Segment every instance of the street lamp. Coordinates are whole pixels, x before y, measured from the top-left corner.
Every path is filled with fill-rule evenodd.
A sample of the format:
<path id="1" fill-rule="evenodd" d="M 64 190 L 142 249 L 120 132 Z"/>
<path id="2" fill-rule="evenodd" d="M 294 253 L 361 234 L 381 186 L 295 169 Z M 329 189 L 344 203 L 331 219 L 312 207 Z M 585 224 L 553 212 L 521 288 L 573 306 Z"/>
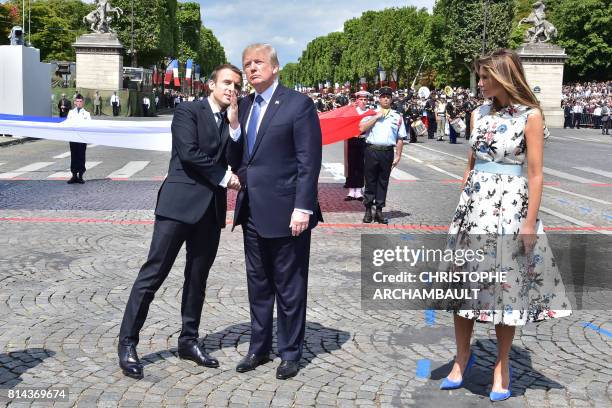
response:
<path id="1" fill-rule="evenodd" d="M 484 23 L 482 41 L 482 54 L 484 55 L 486 51 L 487 47 L 487 28 L 488 22 L 489 0 L 484 0 L 483 9 L 484 19 Z"/>

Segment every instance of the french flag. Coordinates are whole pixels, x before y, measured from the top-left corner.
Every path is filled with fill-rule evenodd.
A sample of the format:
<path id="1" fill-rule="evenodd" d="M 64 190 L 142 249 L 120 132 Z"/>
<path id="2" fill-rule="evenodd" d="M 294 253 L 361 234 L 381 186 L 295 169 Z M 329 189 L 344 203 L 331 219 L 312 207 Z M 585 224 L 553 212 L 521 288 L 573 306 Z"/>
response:
<path id="1" fill-rule="evenodd" d="M 174 86 L 176 87 L 180 87 L 179 67 L 179 65 L 178 60 L 173 60 L 173 68 L 174 82 Z"/>
<path id="2" fill-rule="evenodd" d="M 170 85 L 171 80 L 173 76 L 173 68 L 174 64 L 178 61 L 175 60 L 173 60 L 167 65 L 166 74 L 165 72 L 164 82 L 166 86 Z"/>
<path id="3" fill-rule="evenodd" d="M 188 86 L 191 86 L 192 78 L 193 59 L 188 59 L 186 63 L 186 72 L 185 77 L 187 81 Z"/>

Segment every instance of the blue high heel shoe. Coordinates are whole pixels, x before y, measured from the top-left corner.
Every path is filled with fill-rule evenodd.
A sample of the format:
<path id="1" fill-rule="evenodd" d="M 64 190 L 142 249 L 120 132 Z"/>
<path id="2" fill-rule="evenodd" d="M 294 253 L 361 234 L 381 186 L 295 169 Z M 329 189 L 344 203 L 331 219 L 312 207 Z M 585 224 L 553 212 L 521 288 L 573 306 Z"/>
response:
<path id="1" fill-rule="evenodd" d="M 446 377 L 440 386 L 440 390 L 451 390 L 460 388 L 463 384 L 465 378 L 469 372 L 475 362 L 475 355 L 472 353 L 469 358 L 463 373 L 461 380 L 457 381 L 453 381 Z"/>
<path id="2" fill-rule="evenodd" d="M 509 370 L 509 377 L 510 375 L 509 383 L 507 391 L 503 392 L 495 392 L 491 391 L 490 394 L 490 399 L 492 402 L 496 402 L 505 400 L 509 398 L 512 394 L 511 390 L 512 384 L 512 379 L 513 375 L 512 368 L 510 365 Z"/>

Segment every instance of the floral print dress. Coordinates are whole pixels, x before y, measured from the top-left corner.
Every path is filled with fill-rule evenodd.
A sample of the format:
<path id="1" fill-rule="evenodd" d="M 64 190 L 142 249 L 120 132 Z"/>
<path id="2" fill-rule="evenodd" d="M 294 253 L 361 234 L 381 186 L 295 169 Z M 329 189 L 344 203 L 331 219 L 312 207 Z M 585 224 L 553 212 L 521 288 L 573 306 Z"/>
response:
<path id="1" fill-rule="evenodd" d="M 460 267 L 450 266 L 455 270 L 474 272 L 486 271 L 490 272 L 504 271 L 508 278 L 502 282 L 473 283 L 465 282 L 453 285 L 473 288 L 477 286 L 480 291 L 477 301 L 452 303 L 449 309 L 466 318 L 506 325 L 523 325 L 529 321 L 537 321 L 571 315 L 570 305 L 551 250 L 549 246 L 540 221 L 537 226 L 537 240 L 534 250 L 529 254 L 521 253 L 522 243 L 518 236 L 522 223 L 527 216 L 528 200 L 528 183 L 525 166 L 522 177 L 474 170 L 470 172 L 449 229 L 449 244 L 456 248 L 481 249 L 486 256 L 484 260 L 466 263 Z M 474 124 L 470 139 L 470 144 L 476 160 L 518 165 L 525 163 L 526 147 L 524 132 L 528 116 L 533 112 L 528 106 L 516 105 L 493 111 L 491 104 L 484 104 L 474 111 Z"/>

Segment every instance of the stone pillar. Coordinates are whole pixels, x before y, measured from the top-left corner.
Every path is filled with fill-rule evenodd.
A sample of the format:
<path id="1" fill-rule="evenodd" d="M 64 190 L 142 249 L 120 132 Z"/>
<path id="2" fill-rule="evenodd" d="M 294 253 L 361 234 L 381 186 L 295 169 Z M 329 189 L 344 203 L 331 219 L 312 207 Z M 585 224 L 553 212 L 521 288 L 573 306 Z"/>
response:
<path id="1" fill-rule="evenodd" d="M 0 49 L 0 113 L 8 114 L 50 117 L 52 112 L 51 105 L 51 64 L 40 62 L 40 53 L 38 49 L 21 45 L 2 45 Z"/>
<path id="2" fill-rule="evenodd" d="M 532 44 L 524 44 L 516 51 L 521 59 L 524 68 L 527 81 L 532 90 L 540 102 L 544 112 L 547 127 L 562 127 L 564 120 L 563 111 L 560 106 L 562 98 L 562 87 L 564 64 L 568 57 L 565 53 L 564 49 L 553 44 L 545 43 L 536 43 Z"/>
<path id="3" fill-rule="evenodd" d="M 123 70 L 123 46 L 120 42 L 115 34 L 111 33 L 85 34 L 79 37 L 73 45 L 76 53 L 76 87 L 79 88 L 105 90 L 114 91 L 122 88 Z"/>

